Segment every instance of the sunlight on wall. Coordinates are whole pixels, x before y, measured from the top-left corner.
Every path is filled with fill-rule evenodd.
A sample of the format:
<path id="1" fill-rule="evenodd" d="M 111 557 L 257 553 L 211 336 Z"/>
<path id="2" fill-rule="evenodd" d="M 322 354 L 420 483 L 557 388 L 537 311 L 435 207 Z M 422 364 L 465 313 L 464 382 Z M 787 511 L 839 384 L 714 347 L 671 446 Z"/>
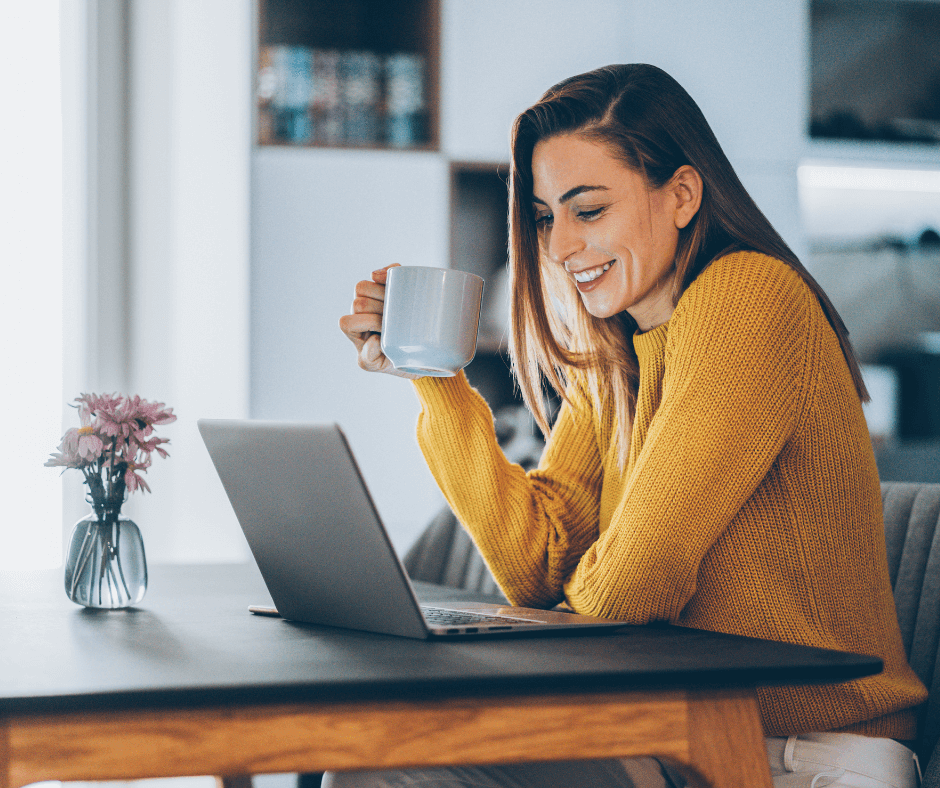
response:
<path id="1" fill-rule="evenodd" d="M 4 496 L 4 512 L 0 520 L 0 569 L 33 569 L 61 564 L 61 484 L 57 470 L 42 465 L 61 437 L 62 391 L 62 164 L 61 85 L 59 50 L 59 0 L 37 0 L 6 6 L 0 32 L 0 73 L 4 73 L 8 121 L 0 125 L 0 231 L 2 235 L 3 275 L 0 286 L 0 411 L 3 415 L 4 450 L 0 454 L 0 475 Z"/>

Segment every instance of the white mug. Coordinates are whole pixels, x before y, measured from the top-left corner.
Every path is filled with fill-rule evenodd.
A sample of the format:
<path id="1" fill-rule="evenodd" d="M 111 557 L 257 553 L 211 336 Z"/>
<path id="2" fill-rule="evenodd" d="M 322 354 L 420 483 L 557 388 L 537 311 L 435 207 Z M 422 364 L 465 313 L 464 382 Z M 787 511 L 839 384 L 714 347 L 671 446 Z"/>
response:
<path id="1" fill-rule="evenodd" d="M 381 333 L 381 349 L 398 370 L 421 375 L 444 377 L 454 376 L 474 358 L 484 283 L 481 277 L 460 270 L 415 266 L 398 266 L 388 269 Z"/>

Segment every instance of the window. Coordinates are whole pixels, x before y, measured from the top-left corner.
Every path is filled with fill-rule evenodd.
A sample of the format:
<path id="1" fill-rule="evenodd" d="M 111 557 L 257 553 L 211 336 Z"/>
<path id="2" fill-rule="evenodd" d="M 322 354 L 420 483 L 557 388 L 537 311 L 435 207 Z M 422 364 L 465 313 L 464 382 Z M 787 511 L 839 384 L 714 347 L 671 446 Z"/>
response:
<path id="1" fill-rule="evenodd" d="M 55 470 L 42 465 L 61 437 L 63 405 L 62 231 L 63 201 L 61 70 L 59 52 L 60 0 L 41 0 L 14 4 L 4 10 L 4 24 L 0 26 L 0 70 L 7 75 L 4 104 L 8 113 L 0 131 L 0 210 L 3 244 L 3 277 L 0 289 L 0 367 L 3 371 L 0 404 L 3 420 L 4 449 L 0 455 L 0 478 L 6 503 L 0 521 L 0 569 L 31 569 L 61 564 L 62 487 Z"/>

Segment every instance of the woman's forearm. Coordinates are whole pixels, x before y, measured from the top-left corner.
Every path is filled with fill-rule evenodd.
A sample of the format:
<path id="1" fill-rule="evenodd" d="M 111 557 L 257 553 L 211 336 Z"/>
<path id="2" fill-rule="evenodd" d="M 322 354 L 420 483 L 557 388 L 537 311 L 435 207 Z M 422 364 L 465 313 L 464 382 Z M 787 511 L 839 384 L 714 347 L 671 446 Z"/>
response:
<path id="1" fill-rule="evenodd" d="M 554 461 L 529 474 L 506 459 L 498 445 L 489 408 L 462 376 L 452 380 L 425 379 L 415 384 L 423 405 L 418 424 L 418 440 L 429 466 L 447 500 L 461 523 L 468 529 L 503 591 L 513 603 L 548 608 L 563 600 L 565 580 L 597 535 L 600 464 L 590 430 L 577 432 L 572 418 L 563 412 L 551 440 L 564 442 L 566 450 L 561 461 L 553 451 Z"/>

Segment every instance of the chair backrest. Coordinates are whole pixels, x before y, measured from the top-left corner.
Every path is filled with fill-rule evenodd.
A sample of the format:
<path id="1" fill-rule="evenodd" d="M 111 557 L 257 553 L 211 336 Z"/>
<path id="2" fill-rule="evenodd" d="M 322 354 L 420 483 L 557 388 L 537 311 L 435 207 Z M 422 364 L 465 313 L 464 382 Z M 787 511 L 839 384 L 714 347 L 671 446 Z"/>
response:
<path id="1" fill-rule="evenodd" d="M 882 482 L 882 492 L 888 564 L 903 642 L 910 664 L 929 690 L 929 700 L 922 712 L 918 750 L 925 759 L 930 756 L 940 735 L 940 672 L 937 667 L 940 638 L 940 484 L 893 482 Z"/>
<path id="2" fill-rule="evenodd" d="M 474 543 L 467 533 L 460 525 L 450 508 L 445 506 L 433 519 L 403 559 L 404 566 L 412 579 L 485 594 L 495 595 L 505 599 Z"/>

